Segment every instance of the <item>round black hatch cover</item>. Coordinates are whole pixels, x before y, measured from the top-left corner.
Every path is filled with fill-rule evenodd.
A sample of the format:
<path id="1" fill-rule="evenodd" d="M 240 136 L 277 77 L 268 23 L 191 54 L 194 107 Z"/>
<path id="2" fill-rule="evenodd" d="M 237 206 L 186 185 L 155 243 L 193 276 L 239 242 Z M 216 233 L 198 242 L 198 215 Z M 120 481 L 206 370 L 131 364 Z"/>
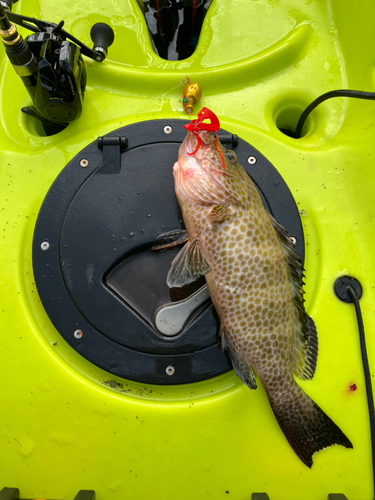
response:
<path id="1" fill-rule="evenodd" d="M 180 209 L 175 196 L 172 168 L 178 157 L 178 150 L 186 134 L 183 120 L 154 120 L 130 125 L 114 131 L 86 147 L 68 163 L 51 187 L 42 205 L 35 228 L 33 243 L 33 264 L 37 288 L 46 311 L 60 334 L 74 349 L 91 362 L 112 374 L 139 382 L 157 384 L 176 384 L 193 382 L 216 376 L 232 368 L 229 359 L 221 350 L 219 335 L 219 321 L 206 290 L 204 278 L 182 289 L 169 289 L 166 284 L 166 276 L 173 259 L 181 247 L 153 252 L 150 247 L 160 234 L 184 227 Z M 230 149 L 234 149 L 240 162 L 256 184 L 266 207 L 297 241 L 296 248 L 303 260 L 304 252 L 303 234 L 297 207 L 287 186 L 277 171 L 263 155 L 249 144 L 223 130 L 219 130 L 219 138 Z"/>

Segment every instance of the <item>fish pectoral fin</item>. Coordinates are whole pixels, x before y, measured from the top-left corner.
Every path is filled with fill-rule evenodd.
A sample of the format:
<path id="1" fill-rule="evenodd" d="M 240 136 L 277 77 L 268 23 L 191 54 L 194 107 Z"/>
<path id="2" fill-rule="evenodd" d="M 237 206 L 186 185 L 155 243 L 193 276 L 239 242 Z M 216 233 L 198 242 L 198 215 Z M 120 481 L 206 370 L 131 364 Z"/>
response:
<path id="1" fill-rule="evenodd" d="M 214 222 L 221 222 L 225 220 L 227 218 L 232 215 L 234 215 L 233 211 L 228 207 L 223 205 L 214 205 L 208 216 L 208 218 L 211 223 Z"/>
<path id="2" fill-rule="evenodd" d="M 167 276 L 167 283 L 170 288 L 175 287 L 182 287 L 196 280 L 201 276 L 213 271 L 204 257 L 199 246 L 199 238 L 195 238 L 187 243 L 177 255 L 173 261 Z"/>
<path id="3" fill-rule="evenodd" d="M 313 319 L 307 315 L 308 314 L 304 311 L 299 314 L 304 316 L 303 321 L 300 321 L 298 330 L 296 334 L 293 357 L 293 370 L 300 379 L 307 380 L 312 379 L 314 375 L 316 367 L 318 350 L 318 344 L 317 333 Z"/>
<path id="4" fill-rule="evenodd" d="M 252 390 L 257 389 L 257 384 L 255 378 L 255 374 L 252 367 L 238 351 L 234 346 L 229 336 L 226 332 L 225 328 L 221 331 L 222 349 L 227 351 L 231 360 L 234 369 L 239 378 Z"/>
<path id="5" fill-rule="evenodd" d="M 164 233 L 157 237 L 151 249 L 151 250 L 155 251 L 180 245 L 188 241 L 189 237 L 188 233 L 186 229 L 178 229 Z"/>

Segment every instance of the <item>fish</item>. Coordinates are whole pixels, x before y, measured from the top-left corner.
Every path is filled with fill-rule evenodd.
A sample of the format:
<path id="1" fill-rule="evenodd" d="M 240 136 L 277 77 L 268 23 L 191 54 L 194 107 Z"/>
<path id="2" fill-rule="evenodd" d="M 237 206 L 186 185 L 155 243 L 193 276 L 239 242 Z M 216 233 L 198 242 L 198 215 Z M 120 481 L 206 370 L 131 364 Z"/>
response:
<path id="1" fill-rule="evenodd" d="M 186 126 L 188 133 L 179 150 L 178 160 L 173 167 L 176 196 L 181 209 L 186 230 L 176 230 L 163 235 L 155 242 L 154 249 L 166 248 L 187 241 L 173 261 L 167 277 L 168 287 L 182 287 L 204 275 L 212 301 L 219 317 L 222 348 L 227 351 L 237 376 L 251 389 L 257 389 L 258 379 L 263 386 L 276 419 L 289 444 L 304 464 L 311 468 L 313 454 L 334 444 L 350 448 L 354 447 L 343 432 L 303 390 L 296 382 L 293 373 L 303 380 L 312 380 L 316 369 L 318 350 L 317 332 L 314 321 L 307 313 L 304 306 L 304 267 L 287 232 L 264 207 L 260 196 L 250 177 L 238 162 L 234 152 L 225 149 L 218 139 L 219 119 L 210 109 L 203 108 L 196 119 Z"/>

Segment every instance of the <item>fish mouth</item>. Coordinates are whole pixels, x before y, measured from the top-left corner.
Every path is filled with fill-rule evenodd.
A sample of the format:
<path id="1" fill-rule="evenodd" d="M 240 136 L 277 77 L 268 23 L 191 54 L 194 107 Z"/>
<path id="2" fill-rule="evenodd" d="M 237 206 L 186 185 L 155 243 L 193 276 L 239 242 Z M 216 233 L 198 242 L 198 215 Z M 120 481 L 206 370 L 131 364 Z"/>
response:
<path id="1" fill-rule="evenodd" d="M 186 136 L 180 147 L 179 152 L 179 160 L 189 161 L 193 159 L 196 156 L 191 154 L 194 150 L 197 144 L 197 140 L 192 132 L 189 131 Z"/>
<path id="2" fill-rule="evenodd" d="M 192 154 L 195 149 L 197 145 L 197 138 L 195 134 L 193 132 L 189 131 L 188 132 L 188 133 L 183 144 L 185 145 L 185 152 L 188 154 Z"/>
<path id="3" fill-rule="evenodd" d="M 191 157 L 195 156 L 194 152 L 198 152 L 199 149 L 205 151 L 211 148 L 210 144 L 206 142 L 206 131 L 201 131 L 196 134 L 190 131 L 188 131 L 187 135 L 181 146 L 180 152 L 183 152 L 191 158 Z M 199 139 L 200 143 L 198 150 L 196 151 L 198 144 Z"/>
<path id="4" fill-rule="evenodd" d="M 200 170 L 201 168 L 201 159 L 197 155 L 198 151 L 194 154 L 192 154 L 196 148 L 197 144 L 197 139 L 193 133 L 189 131 L 188 134 L 183 142 L 180 147 L 178 161 L 177 163 L 179 167 L 174 167 L 174 171 L 179 168 L 183 171 L 194 168 Z"/>

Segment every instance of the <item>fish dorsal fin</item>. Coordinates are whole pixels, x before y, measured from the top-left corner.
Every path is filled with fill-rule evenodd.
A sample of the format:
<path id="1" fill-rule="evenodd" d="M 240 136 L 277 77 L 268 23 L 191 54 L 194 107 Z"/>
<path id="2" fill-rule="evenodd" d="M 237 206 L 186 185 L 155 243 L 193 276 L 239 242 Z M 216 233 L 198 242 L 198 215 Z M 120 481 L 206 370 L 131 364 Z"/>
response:
<path id="1" fill-rule="evenodd" d="M 221 331 L 222 349 L 227 351 L 231 360 L 234 369 L 239 378 L 251 389 L 256 389 L 257 385 L 254 372 L 249 362 L 247 362 L 241 354 L 235 348 L 228 334 L 226 332 L 224 327 Z"/>
<path id="2" fill-rule="evenodd" d="M 292 286 L 295 314 L 295 340 L 293 358 L 293 370 L 299 378 L 306 380 L 313 378 L 315 372 L 318 352 L 318 344 L 317 333 L 313 319 L 309 317 L 304 308 L 303 287 L 304 269 L 300 258 L 295 250 L 287 232 L 270 214 L 269 216 L 281 244 L 282 249 L 285 259 L 287 269 Z"/>
<path id="3" fill-rule="evenodd" d="M 296 332 L 293 359 L 293 370 L 300 379 L 307 380 L 312 379 L 315 373 L 318 350 L 318 346 L 317 333 L 313 319 L 304 311 L 305 319 L 307 318 L 307 320 L 299 324 L 304 325 L 304 328 Z"/>
<path id="4" fill-rule="evenodd" d="M 157 237 L 151 249 L 151 250 L 155 251 L 180 245 L 181 244 L 187 242 L 189 238 L 187 230 L 181 229 L 177 229 L 164 233 Z"/>
<path id="5" fill-rule="evenodd" d="M 197 237 L 185 244 L 185 245 L 177 255 L 173 261 L 167 276 L 167 283 L 170 288 L 175 287 L 182 287 L 196 280 L 201 276 L 211 272 L 211 268 L 204 257 L 199 246 L 199 241 Z"/>

